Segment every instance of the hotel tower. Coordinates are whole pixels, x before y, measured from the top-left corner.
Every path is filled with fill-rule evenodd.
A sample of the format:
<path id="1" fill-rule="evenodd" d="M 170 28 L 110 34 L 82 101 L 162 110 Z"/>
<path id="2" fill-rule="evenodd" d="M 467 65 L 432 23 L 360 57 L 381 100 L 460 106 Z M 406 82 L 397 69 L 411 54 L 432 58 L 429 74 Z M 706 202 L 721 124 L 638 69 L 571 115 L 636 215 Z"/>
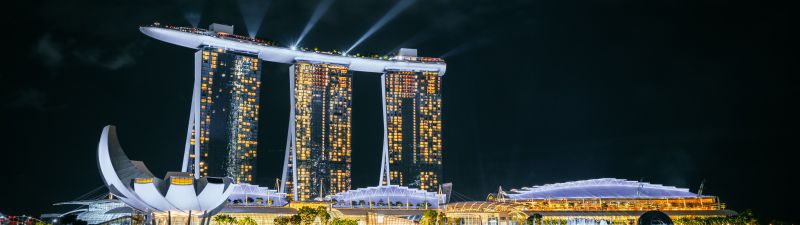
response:
<path id="1" fill-rule="evenodd" d="M 291 92 L 291 101 L 292 107 L 283 174 L 283 188 L 289 198 L 300 201 L 312 200 L 345 191 L 350 190 L 351 186 L 351 123 L 352 75 L 346 65 L 315 61 L 299 60 L 290 67 Z"/>
<path id="2" fill-rule="evenodd" d="M 203 46 L 195 54 L 195 82 L 187 138 L 186 148 L 184 152 L 183 171 L 192 173 L 197 177 L 205 176 L 224 177 L 231 177 L 235 183 L 250 183 L 254 182 L 256 166 L 259 99 L 259 93 L 261 70 L 261 61 L 255 54 L 213 47 Z M 228 27 L 212 27 L 212 29 L 224 30 Z"/>
<path id="3" fill-rule="evenodd" d="M 396 69 L 387 69 L 382 77 L 382 89 L 384 101 L 384 141 L 380 185 L 390 184 L 410 187 L 430 191 L 436 191 L 442 179 L 442 153 L 441 86 L 442 78 L 437 72 Z M 400 57 L 416 57 L 416 51 L 403 49 L 400 53 Z"/>

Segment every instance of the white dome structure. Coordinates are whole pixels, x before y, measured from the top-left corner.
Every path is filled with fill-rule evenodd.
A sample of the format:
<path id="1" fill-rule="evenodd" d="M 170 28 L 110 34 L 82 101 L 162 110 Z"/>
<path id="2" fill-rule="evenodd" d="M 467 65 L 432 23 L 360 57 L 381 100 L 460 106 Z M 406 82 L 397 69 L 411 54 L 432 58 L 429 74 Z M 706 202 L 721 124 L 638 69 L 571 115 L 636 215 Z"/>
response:
<path id="1" fill-rule="evenodd" d="M 699 197 L 698 194 L 692 193 L 688 189 L 671 186 L 611 178 L 601 178 L 599 179 L 593 179 L 551 184 L 513 189 L 508 195 L 508 199 L 513 200 L 560 199 L 608 199 L 612 198 L 619 199 L 625 198 L 629 199 L 640 198 L 676 198 Z"/>
<path id="2" fill-rule="evenodd" d="M 130 161 L 120 146 L 114 126 L 109 125 L 103 129 L 98 148 L 98 162 L 104 182 L 112 193 L 123 202 L 134 208 L 143 211 L 152 211 L 202 214 L 206 216 L 210 216 L 219 211 L 226 202 L 228 196 L 233 192 L 232 178 L 204 177 L 195 179 L 190 173 L 180 172 L 168 172 L 164 179 L 156 178 L 141 161 Z"/>
<path id="3" fill-rule="evenodd" d="M 444 204 L 446 199 L 445 195 L 418 189 L 395 185 L 382 185 L 372 187 L 360 188 L 339 193 L 325 197 L 325 201 L 332 201 L 335 208 L 427 208 L 438 208 L 440 204 Z"/>
<path id="4" fill-rule="evenodd" d="M 287 204 L 286 193 L 281 193 L 276 190 L 273 190 L 266 187 L 244 183 L 238 183 L 240 184 L 235 184 L 233 192 L 228 198 L 228 204 L 250 206 L 283 206 Z"/>

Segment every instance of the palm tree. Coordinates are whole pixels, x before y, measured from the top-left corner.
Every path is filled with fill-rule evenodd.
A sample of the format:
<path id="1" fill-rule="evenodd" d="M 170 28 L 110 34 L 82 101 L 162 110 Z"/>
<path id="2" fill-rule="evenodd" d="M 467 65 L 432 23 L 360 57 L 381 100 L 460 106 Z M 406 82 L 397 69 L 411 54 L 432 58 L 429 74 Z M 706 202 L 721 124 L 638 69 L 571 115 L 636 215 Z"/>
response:
<path id="1" fill-rule="evenodd" d="M 542 215 L 537 213 L 532 215 L 527 218 L 527 224 L 529 225 L 533 225 L 537 224 L 541 222 Z"/>
<path id="2" fill-rule="evenodd" d="M 432 210 L 425 210 L 421 219 L 420 220 L 420 225 L 436 225 L 436 221 L 438 217 L 438 213 L 436 211 Z"/>
<path id="3" fill-rule="evenodd" d="M 237 223 L 237 220 L 229 215 L 223 214 L 219 214 L 213 218 L 213 221 L 216 222 L 221 225 L 223 224 L 230 225 Z"/>
<path id="4" fill-rule="evenodd" d="M 252 218 L 248 216 L 243 218 L 239 220 L 238 219 L 237 225 L 258 225 L 256 221 Z"/>
<path id="5" fill-rule="evenodd" d="M 279 216 L 274 219 L 274 224 L 277 225 L 288 225 L 291 221 L 290 217 L 284 216 Z"/>
<path id="6" fill-rule="evenodd" d="M 323 225 L 328 225 L 329 222 L 331 218 L 331 215 L 327 212 L 327 208 L 323 207 L 325 206 L 320 206 L 316 209 L 316 213 L 317 217 L 319 217 Z"/>

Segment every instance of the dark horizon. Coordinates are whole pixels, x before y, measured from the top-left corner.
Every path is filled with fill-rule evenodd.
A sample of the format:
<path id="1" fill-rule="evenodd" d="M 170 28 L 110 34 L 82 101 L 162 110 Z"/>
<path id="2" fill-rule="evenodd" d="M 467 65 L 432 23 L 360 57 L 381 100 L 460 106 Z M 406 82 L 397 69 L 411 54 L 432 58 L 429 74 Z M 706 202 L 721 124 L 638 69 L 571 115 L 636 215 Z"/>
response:
<path id="1" fill-rule="evenodd" d="M 364 53 L 386 53 L 401 47 L 418 48 L 420 56 L 445 56 L 448 66 L 443 85 L 444 178 L 457 192 L 479 201 L 502 186 L 506 189 L 591 178 L 612 177 L 682 187 L 696 192 L 702 180 L 706 180 L 703 194 L 718 196 L 732 210 L 752 209 L 760 220 L 795 221 L 791 205 L 797 200 L 791 180 L 797 177 L 791 167 L 798 113 L 794 106 L 800 85 L 790 74 L 789 51 L 789 7 L 778 3 L 719 1 L 687 2 L 657 1 L 505 1 L 501 3 L 487 0 L 461 1 L 416 1 L 352 51 Z M 186 0 L 164 2 L 64 1 L 17 2 L 11 9 L 23 16 L 5 15 L 8 44 L 6 69 L 0 75 L 2 105 L 2 147 L 0 212 L 13 215 L 63 212 L 70 207 L 53 207 L 52 203 L 69 201 L 103 184 L 96 163 L 97 143 L 102 127 L 116 124 L 123 147 L 132 159 L 144 161 L 157 176 L 179 170 L 191 95 L 194 50 L 154 40 L 139 32 L 138 26 L 154 22 L 182 26 L 192 26 L 185 15 L 199 14 L 199 28 L 214 23 L 233 24 L 237 34 L 246 35 L 258 26 L 257 36 L 290 45 L 300 34 L 320 1 L 249 1 L 211 2 L 190 5 Z M 289 112 L 288 64 L 263 63 L 256 184 L 272 188 L 281 171 Z M 382 132 L 379 75 L 354 72 L 352 138 L 353 188 L 377 185 L 380 166 Z M 305 37 L 302 46 L 346 50 L 399 1 L 336 0 Z M 260 12 L 252 8 L 265 8 L 263 20 L 254 19 Z"/>

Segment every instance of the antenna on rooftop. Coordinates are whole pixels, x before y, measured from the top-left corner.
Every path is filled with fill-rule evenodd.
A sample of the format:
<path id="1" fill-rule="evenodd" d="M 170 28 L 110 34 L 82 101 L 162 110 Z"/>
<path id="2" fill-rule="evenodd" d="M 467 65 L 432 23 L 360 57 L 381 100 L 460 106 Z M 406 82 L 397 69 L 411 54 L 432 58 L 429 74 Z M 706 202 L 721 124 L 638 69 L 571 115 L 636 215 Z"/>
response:
<path id="1" fill-rule="evenodd" d="M 497 199 L 497 200 L 501 201 L 505 201 L 506 193 L 503 191 L 502 186 L 499 186 L 498 192 L 496 197 Z"/>
<path id="2" fill-rule="evenodd" d="M 644 184 L 642 184 L 640 183 L 637 189 L 636 193 L 636 197 L 639 198 L 643 189 Z"/>
<path id="3" fill-rule="evenodd" d="M 705 181 L 706 181 L 705 178 L 701 181 L 701 183 L 698 190 L 697 195 L 699 197 L 703 196 L 702 195 L 703 190 Z"/>

